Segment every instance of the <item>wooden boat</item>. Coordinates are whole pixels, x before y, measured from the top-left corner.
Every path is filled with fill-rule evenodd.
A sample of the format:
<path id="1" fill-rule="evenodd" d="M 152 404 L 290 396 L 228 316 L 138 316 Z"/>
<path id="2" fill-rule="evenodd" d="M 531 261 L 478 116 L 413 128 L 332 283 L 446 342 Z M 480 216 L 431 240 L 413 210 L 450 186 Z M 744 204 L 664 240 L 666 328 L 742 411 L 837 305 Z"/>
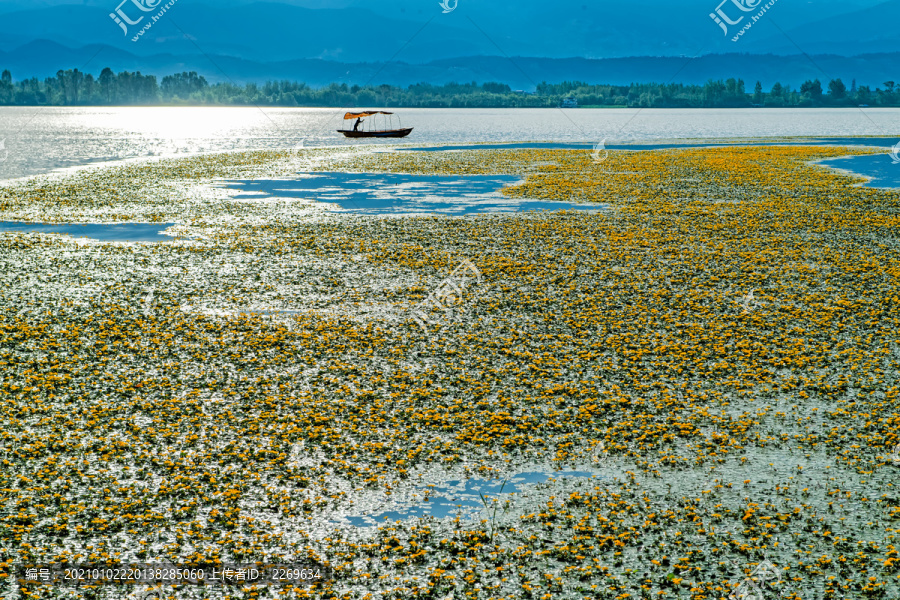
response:
<path id="1" fill-rule="evenodd" d="M 369 137 L 388 138 L 400 138 L 409 135 L 413 128 L 394 127 L 393 124 L 394 113 L 383 111 L 365 111 L 363 112 L 353 113 L 349 112 L 345 114 L 344 118 L 345 122 L 353 119 L 357 119 L 357 121 L 352 129 L 339 129 L 338 132 L 349 138 L 365 138 Z M 378 115 L 390 115 L 389 119 L 381 118 L 381 128 L 377 127 L 376 119 L 366 119 Z M 369 125 L 365 130 L 359 127 L 364 124 Z M 398 125 L 400 125 L 400 120 L 398 115 Z"/>
<path id="2" fill-rule="evenodd" d="M 337 130 L 349 138 L 375 137 L 396 138 L 405 137 L 411 132 L 413 128 L 405 128 L 401 129 L 378 131 L 357 131 Z"/>

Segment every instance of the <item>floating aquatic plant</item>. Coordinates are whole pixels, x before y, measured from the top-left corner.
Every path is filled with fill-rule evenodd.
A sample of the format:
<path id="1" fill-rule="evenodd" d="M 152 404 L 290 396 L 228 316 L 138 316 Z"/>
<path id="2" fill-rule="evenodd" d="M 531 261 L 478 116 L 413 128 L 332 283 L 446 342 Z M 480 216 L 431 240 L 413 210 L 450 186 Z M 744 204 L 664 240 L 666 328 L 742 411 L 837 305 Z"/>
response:
<path id="1" fill-rule="evenodd" d="M 808 163 L 866 150 L 806 147 L 743 147 L 608 153 L 601 174 L 588 151 L 518 150 L 396 154 L 317 150 L 231 154 L 84 171 L 69 179 L 39 178 L 0 194 L 0 218 L 89 222 L 171 219 L 188 239 L 164 244 L 95 243 L 46 234 L 0 234 L 0 408 L 2 412 L 0 569 L 41 561 L 314 561 L 334 567 L 336 580 L 295 591 L 165 588 L 168 597 L 435 597 L 509 598 L 726 597 L 766 559 L 784 570 L 778 589 L 786 597 L 897 597 L 897 476 L 900 271 L 896 268 L 899 193 L 852 186 L 857 180 Z M 283 176 L 302 168 L 526 175 L 510 196 L 611 203 L 611 214 L 540 213 L 455 219 L 330 217 L 284 202 L 255 203 L 217 194 L 217 178 Z M 501 480 L 527 468 L 550 472 L 564 468 L 595 469 L 602 479 L 559 478 L 519 490 L 499 523 L 425 517 L 359 529 L 338 524 L 341 517 L 372 513 L 381 503 L 421 502 L 425 488 L 472 474 Z M 464 317 L 428 337 L 407 315 L 463 258 L 473 261 L 486 284 Z M 33 598 L 100 597 L 102 593 L 24 585 L 19 590 Z"/>

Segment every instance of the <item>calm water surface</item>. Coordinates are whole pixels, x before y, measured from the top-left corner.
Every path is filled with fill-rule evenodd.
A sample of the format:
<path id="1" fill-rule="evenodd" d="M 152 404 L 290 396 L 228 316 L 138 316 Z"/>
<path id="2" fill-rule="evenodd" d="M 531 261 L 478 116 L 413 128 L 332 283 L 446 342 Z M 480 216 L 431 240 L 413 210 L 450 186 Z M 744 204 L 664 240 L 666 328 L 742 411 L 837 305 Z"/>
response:
<path id="1" fill-rule="evenodd" d="M 162 232 L 175 223 L 128 223 L 106 224 L 55 224 L 0 221 L 0 232 L 15 232 L 60 234 L 78 237 L 84 237 L 104 241 L 157 242 L 175 240 L 173 236 L 166 235 Z"/>
<path id="2" fill-rule="evenodd" d="M 403 125 L 416 128 L 410 136 L 401 140 L 348 140 L 335 131 L 342 126 L 343 109 L 314 108 L 186 107 L 156 108 L 130 107 L 0 107 L 0 179 L 14 178 L 103 161 L 231 150 L 373 144 L 388 145 L 403 143 L 417 145 L 521 142 L 526 141 L 590 144 L 606 139 L 608 148 L 616 142 L 652 142 L 684 138 L 700 140 L 784 136 L 894 136 L 882 141 L 886 147 L 900 141 L 900 109 L 569 109 L 398 109 Z"/>
<path id="3" fill-rule="evenodd" d="M 372 527 L 387 520 L 395 521 L 427 516 L 442 518 L 464 513 L 470 520 L 477 514 L 476 510 L 485 507 L 485 501 L 490 502 L 503 496 L 522 492 L 528 486 L 553 479 L 572 478 L 594 478 L 599 476 L 593 472 L 571 470 L 554 472 L 534 471 L 520 473 L 505 481 L 476 478 L 464 480 L 449 480 L 438 485 L 420 486 L 421 491 L 429 490 L 430 500 L 407 503 L 392 510 L 361 515 L 344 517 L 348 522 L 357 527 Z"/>
<path id="4" fill-rule="evenodd" d="M 867 177 L 871 179 L 863 185 L 863 187 L 900 189 L 900 160 L 889 155 L 865 155 L 844 158 L 830 159 L 821 161 L 822 165 L 828 166 Z"/>
<path id="5" fill-rule="evenodd" d="M 490 213 L 522 212 L 532 210 L 541 211 L 578 210 L 585 211 L 606 209 L 607 205 L 590 203 L 548 202 L 504 197 L 499 190 L 521 180 L 515 176 L 498 175 L 486 176 L 460 175 L 420 175 L 385 173 L 316 172 L 312 173 L 298 173 L 294 180 L 231 180 L 221 183 L 223 187 L 244 192 L 236 195 L 235 199 L 252 199 L 275 198 L 334 204 L 332 211 L 364 215 L 407 215 L 440 214 L 450 216 Z"/>

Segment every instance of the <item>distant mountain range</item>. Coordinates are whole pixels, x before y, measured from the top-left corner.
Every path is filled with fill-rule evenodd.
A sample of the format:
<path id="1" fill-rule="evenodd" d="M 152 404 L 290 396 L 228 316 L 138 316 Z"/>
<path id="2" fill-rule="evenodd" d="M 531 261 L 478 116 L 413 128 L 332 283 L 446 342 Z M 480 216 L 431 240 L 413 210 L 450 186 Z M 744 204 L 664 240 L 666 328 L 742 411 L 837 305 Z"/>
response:
<path id="1" fill-rule="evenodd" d="M 473 0 L 449 0 L 457 8 L 444 15 L 437 0 L 305 0 L 257 2 L 221 0 L 211 5 L 197 0 L 178 0 L 137 43 L 130 40 L 141 25 L 130 27 L 127 36 L 109 16 L 118 7 L 133 19 L 154 12 L 142 13 L 133 3 L 159 7 L 165 0 L 81 0 L 68 3 L 55 0 L 1 0 L 0 5 L 0 50 L 9 51 L 38 40 L 52 40 L 71 49 L 103 44 L 139 56 L 171 55 L 173 60 L 206 54 L 262 63 L 315 59 L 355 64 L 396 59 L 412 65 L 464 56 L 499 55 L 556 58 L 619 58 L 633 56 L 693 56 L 719 53 L 830 54 L 845 56 L 892 52 L 900 48 L 900 2 L 877 0 L 794 2 L 779 0 L 736 44 L 708 17 L 722 0 L 630 0 L 626 2 L 589 2 L 585 0 L 519 0 L 510 3 Z M 727 0 L 722 7 L 735 19 L 740 12 Z M 756 6 L 763 0 L 733 0 Z"/>
<path id="2" fill-rule="evenodd" d="M 767 92 L 776 81 L 797 87 L 805 80 L 820 79 L 825 86 L 831 78 L 841 78 L 849 88 L 854 78 L 860 86 L 882 87 L 886 80 L 900 81 L 900 52 L 844 57 L 834 55 L 792 56 L 733 54 L 721 54 L 698 57 L 638 57 L 601 59 L 474 56 L 429 61 L 423 64 L 392 62 L 347 63 L 318 59 L 260 62 L 223 55 L 193 54 L 176 56 L 171 54 L 140 56 L 107 45 L 94 45 L 72 48 L 41 39 L 9 52 L 0 52 L 0 68 L 10 69 L 15 80 L 36 76 L 41 79 L 55 75 L 58 70 L 75 68 L 97 76 L 105 66 L 116 72 L 127 70 L 162 76 L 184 71 L 196 71 L 212 82 L 227 81 L 239 84 L 277 80 L 294 80 L 317 86 L 331 83 L 408 85 L 416 83 L 483 82 L 495 81 L 509 84 L 514 89 L 533 90 L 537 83 L 579 80 L 590 83 L 624 85 L 643 82 L 701 84 L 711 79 L 743 78 L 749 91 L 758 80 Z"/>
<path id="3" fill-rule="evenodd" d="M 136 5 L 160 7 L 162 0 L 0 0 L 0 68 L 10 68 L 15 79 L 52 76 L 60 69 L 76 68 L 97 75 L 103 67 L 161 75 L 194 70 L 213 82 L 258 83 L 273 79 L 299 80 L 317 86 L 333 82 L 361 85 L 498 81 L 529 91 L 540 81 L 576 80 L 624 85 L 635 82 L 703 83 L 710 79 L 741 77 L 751 86 L 758 79 L 767 89 L 776 81 L 797 85 L 807 79 L 856 79 L 859 85 L 881 86 L 887 80 L 899 81 L 900 2 L 875 0 L 818 0 L 801 4 L 780 0 L 736 43 L 709 18 L 721 0 L 637 0 L 588 4 L 587 0 L 518 0 L 514 3 L 449 0 L 456 8 L 445 15 L 436 0 L 281 0 L 268 1 L 220 0 L 215 6 L 193 0 L 178 0 L 136 43 L 130 40 L 153 12 L 142 13 Z M 109 15 L 119 7 L 133 19 L 145 14 L 142 24 L 129 27 L 126 35 Z M 726 0 L 722 8 L 737 17 L 732 1 L 758 5 L 762 0 Z"/>

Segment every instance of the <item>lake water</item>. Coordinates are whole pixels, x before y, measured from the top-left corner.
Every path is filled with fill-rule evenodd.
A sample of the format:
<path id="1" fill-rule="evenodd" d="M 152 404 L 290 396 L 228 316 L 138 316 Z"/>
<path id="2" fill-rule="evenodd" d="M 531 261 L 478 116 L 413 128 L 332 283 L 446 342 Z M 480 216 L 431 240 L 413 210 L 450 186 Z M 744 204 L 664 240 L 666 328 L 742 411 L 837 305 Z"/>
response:
<path id="1" fill-rule="evenodd" d="M 425 517 L 446 518 L 457 514 L 464 515 L 468 519 L 474 519 L 478 513 L 478 509 L 485 508 L 485 502 L 489 503 L 506 495 L 519 493 L 535 484 L 565 478 L 598 478 L 598 474 L 588 471 L 569 470 L 552 472 L 534 471 L 520 473 L 505 481 L 478 478 L 445 481 L 435 485 L 419 486 L 421 492 L 428 490 L 430 498 L 426 500 L 402 503 L 390 510 L 360 515 L 343 517 L 347 522 L 357 527 L 372 527 L 385 521 L 394 521 Z"/>
<path id="2" fill-rule="evenodd" d="M 532 210 L 542 211 L 577 210 L 585 211 L 606 209 L 607 205 L 602 204 L 535 201 L 506 197 L 499 192 L 502 188 L 520 181 L 517 176 L 419 175 L 388 173 L 361 173 L 318 172 L 314 173 L 298 173 L 294 180 L 231 180 L 223 182 L 222 187 L 242 192 L 236 195 L 235 199 L 251 199 L 274 198 L 333 204 L 335 208 L 331 212 L 390 216 L 440 214 L 448 216 L 459 216 L 473 214 L 521 212 Z"/>
<path id="3" fill-rule="evenodd" d="M 900 188 L 900 159 L 885 155 L 866 155 L 852 157 L 823 160 L 820 164 L 841 170 L 863 175 L 871 179 L 862 186 L 876 188 Z"/>
<path id="4" fill-rule="evenodd" d="M 399 140 L 348 140 L 335 131 L 342 126 L 343 108 L 165 107 L 0 107 L 0 179 L 15 178 L 103 161 L 219 151 L 347 145 L 390 145 L 401 143 L 414 145 L 522 142 L 526 141 L 593 144 L 605 139 L 609 148 L 617 142 L 654 142 L 687 138 L 699 140 L 793 136 L 889 136 L 878 143 L 888 147 L 900 140 L 900 108 L 871 109 L 559 109 L 398 109 L 403 125 L 415 129 L 409 137 Z"/>
<path id="5" fill-rule="evenodd" d="M 175 223 L 128 223 L 106 224 L 53 224 L 0 221 L 0 232 L 22 232 L 60 234 L 106 241 L 152 242 L 171 241 L 177 238 L 161 233 Z"/>

